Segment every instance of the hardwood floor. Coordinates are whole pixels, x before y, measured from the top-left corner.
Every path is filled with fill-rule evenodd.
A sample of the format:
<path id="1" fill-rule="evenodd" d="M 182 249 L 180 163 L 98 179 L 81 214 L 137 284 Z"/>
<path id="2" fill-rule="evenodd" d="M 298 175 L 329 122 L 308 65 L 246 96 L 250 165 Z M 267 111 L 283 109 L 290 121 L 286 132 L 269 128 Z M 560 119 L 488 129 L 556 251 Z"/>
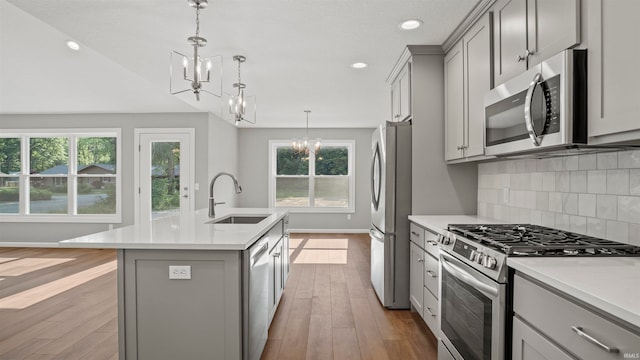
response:
<path id="1" fill-rule="evenodd" d="M 367 234 L 291 234 L 291 271 L 282 299 L 269 331 L 269 337 L 262 359 L 437 359 L 437 345 L 436 340 L 417 313 L 406 310 L 386 310 L 380 304 L 370 284 L 370 240 Z"/>
<path id="2" fill-rule="evenodd" d="M 108 360 L 118 358 L 117 320 L 117 300 L 115 250 L 77 249 L 5 248 L 0 248 L 0 359 L 85 359 Z"/>
<path id="3" fill-rule="evenodd" d="M 386 310 L 382 308 L 370 284 L 369 253 L 369 237 L 362 234 L 291 234 L 291 271 L 280 305 L 269 331 L 269 338 L 263 355 L 265 359 L 436 359 L 436 341 L 418 315 L 407 310 Z M 114 250 L 74 249 L 0 248 L 0 360 L 17 359 L 84 359 L 109 360 L 118 358 L 115 254 Z"/>

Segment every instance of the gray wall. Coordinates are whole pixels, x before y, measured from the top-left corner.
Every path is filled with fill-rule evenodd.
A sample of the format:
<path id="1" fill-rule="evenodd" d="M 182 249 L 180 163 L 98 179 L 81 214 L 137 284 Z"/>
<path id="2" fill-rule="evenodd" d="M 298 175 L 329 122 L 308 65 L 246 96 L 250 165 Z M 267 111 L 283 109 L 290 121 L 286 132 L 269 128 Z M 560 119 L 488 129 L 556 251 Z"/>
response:
<path id="1" fill-rule="evenodd" d="M 514 223 L 529 223 L 547 226 L 636 245 L 640 245 L 640 150 L 558 157 L 546 159 L 529 159 L 498 161 L 479 165 L 478 196 L 478 215 Z"/>
<path id="2" fill-rule="evenodd" d="M 412 76 L 412 110 L 413 114 L 412 145 L 412 214 L 420 215 L 475 214 L 477 205 L 477 163 L 448 165 L 444 161 L 444 67 L 442 55 L 423 55 L 413 57 Z"/>
<path id="3" fill-rule="evenodd" d="M 228 172 L 238 177 L 238 128 L 214 115 L 210 114 L 209 141 L 209 174 L 208 179 L 211 180 L 218 172 Z M 238 202 L 238 195 L 235 194 L 232 180 L 228 176 L 224 176 L 217 179 L 214 191 L 215 202 L 226 202 L 216 207 L 236 207 Z M 207 200 L 210 182 L 200 184 L 201 191 L 199 197 L 200 200 Z M 209 205 L 205 202 L 204 207 Z"/>
<path id="4" fill-rule="evenodd" d="M 373 129 L 310 129 L 310 137 L 320 137 L 324 139 L 343 139 L 356 141 L 355 154 L 355 182 L 356 193 L 355 213 L 351 214 L 351 220 L 347 219 L 347 213 L 292 213 L 290 217 L 290 225 L 291 229 L 350 230 L 357 230 L 368 229 L 370 225 L 370 187 L 369 183 L 371 140 Z M 244 189 L 239 201 L 240 207 L 268 207 L 268 188 L 269 140 L 284 140 L 304 136 L 304 129 L 281 129 L 243 128 L 239 130 L 238 143 L 238 158 L 240 182 Z"/>
<path id="5" fill-rule="evenodd" d="M 122 224 L 112 224 L 117 227 L 134 224 L 134 218 L 134 128 L 195 128 L 195 182 L 200 184 L 200 191 L 196 191 L 196 208 L 203 208 L 207 206 L 206 184 L 208 184 L 210 166 L 214 169 L 218 166 L 215 161 L 221 161 L 220 167 L 234 169 L 217 158 L 210 160 L 208 154 L 228 151 L 227 146 L 232 147 L 235 153 L 237 135 L 235 127 L 206 113 L 158 113 L 156 114 L 73 114 L 39 115 L 0 115 L 0 129 L 31 129 L 98 128 L 121 128 L 122 135 Z M 74 223 L 14 223 L 0 222 L 0 241 L 48 242 L 56 241 L 106 230 L 109 224 Z M 225 141 L 219 146 L 215 141 L 209 142 L 210 130 L 218 137 L 215 129 L 221 129 L 220 133 L 224 135 Z"/>

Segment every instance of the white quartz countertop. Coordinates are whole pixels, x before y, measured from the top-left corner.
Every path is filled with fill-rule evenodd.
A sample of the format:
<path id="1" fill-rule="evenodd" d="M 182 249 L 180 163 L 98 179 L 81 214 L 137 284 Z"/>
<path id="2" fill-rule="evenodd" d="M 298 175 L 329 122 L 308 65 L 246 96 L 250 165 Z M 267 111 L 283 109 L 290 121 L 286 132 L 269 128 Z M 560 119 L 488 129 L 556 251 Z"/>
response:
<path id="1" fill-rule="evenodd" d="M 171 249 L 204 250 L 246 250 L 275 224 L 287 215 L 287 211 L 263 208 L 216 208 L 216 219 L 209 219 L 207 209 L 195 211 L 185 216 L 176 215 L 141 224 L 129 226 L 66 240 L 60 242 L 59 247 L 137 249 Z M 223 218 L 229 215 L 244 215 L 268 215 L 265 219 L 256 224 L 208 224 L 212 220 Z"/>
<path id="2" fill-rule="evenodd" d="M 508 266 L 601 310 L 640 328 L 640 258 L 624 257 L 590 258 L 568 257 L 554 258 L 531 258 L 517 257 L 508 259 Z"/>
<path id="3" fill-rule="evenodd" d="M 499 221 L 476 216 L 474 215 L 409 215 L 409 220 L 421 226 L 436 232 L 441 233 L 447 230 L 447 224 L 484 224 L 499 223 Z"/>

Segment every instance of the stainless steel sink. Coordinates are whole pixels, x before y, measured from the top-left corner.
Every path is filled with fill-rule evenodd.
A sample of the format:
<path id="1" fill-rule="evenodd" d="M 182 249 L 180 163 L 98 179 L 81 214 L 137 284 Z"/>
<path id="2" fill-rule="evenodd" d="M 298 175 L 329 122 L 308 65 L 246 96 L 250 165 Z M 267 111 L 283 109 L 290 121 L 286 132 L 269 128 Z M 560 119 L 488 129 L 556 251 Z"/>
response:
<path id="1" fill-rule="evenodd" d="M 212 224 L 256 224 L 268 217 L 268 215 L 229 215 L 224 217 L 207 222 L 207 223 Z"/>

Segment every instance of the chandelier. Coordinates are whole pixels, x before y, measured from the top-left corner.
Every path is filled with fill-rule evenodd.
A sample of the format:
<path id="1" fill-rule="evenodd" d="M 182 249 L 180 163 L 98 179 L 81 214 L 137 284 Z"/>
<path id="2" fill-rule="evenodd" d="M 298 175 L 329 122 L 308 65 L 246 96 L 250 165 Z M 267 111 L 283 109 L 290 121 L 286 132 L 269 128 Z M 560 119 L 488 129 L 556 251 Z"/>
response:
<path id="1" fill-rule="evenodd" d="M 245 121 L 254 124 L 256 123 L 255 96 L 246 96 L 244 92 L 246 84 L 242 83 L 240 67 L 242 63 L 246 61 L 246 57 L 242 55 L 234 55 L 233 60 L 238 62 L 238 82 L 233 84 L 233 88 L 237 88 L 237 95 L 224 94 L 228 97 L 228 106 L 229 114 L 232 115 L 236 125 L 239 125 L 240 121 Z"/>
<path id="2" fill-rule="evenodd" d="M 294 139 L 292 142 L 292 148 L 294 153 L 307 155 L 311 152 L 316 153 L 320 150 L 321 146 L 321 139 L 319 138 L 309 140 L 309 116 L 310 110 L 305 110 L 306 116 L 306 136 L 301 139 Z"/>
<path id="3" fill-rule="evenodd" d="M 204 57 L 200 55 L 199 49 L 207 45 L 207 39 L 199 35 L 200 25 L 199 17 L 201 9 L 205 9 L 208 5 L 208 0 L 187 0 L 189 5 L 196 10 L 196 27 L 195 36 L 191 36 L 187 38 L 188 43 L 193 47 L 193 55 L 189 56 L 176 51 L 172 51 L 170 59 L 170 93 L 174 95 L 188 91 L 192 91 L 196 95 L 196 100 L 200 101 L 200 93 L 205 92 L 217 97 L 221 97 L 221 74 L 222 60 L 221 56 Z M 211 84 L 211 89 L 205 89 L 203 85 L 208 83 Z M 212 89 L 218 83 L 218 89 Z M 174 68 L 182 70 L 174 72 Z"/>

